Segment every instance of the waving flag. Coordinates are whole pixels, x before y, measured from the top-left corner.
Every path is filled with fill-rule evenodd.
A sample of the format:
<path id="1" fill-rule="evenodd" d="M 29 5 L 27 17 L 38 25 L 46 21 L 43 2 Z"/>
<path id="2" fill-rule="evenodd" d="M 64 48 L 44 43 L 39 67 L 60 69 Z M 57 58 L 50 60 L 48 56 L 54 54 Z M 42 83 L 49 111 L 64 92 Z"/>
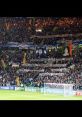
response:
<path id="1" fill-rule="evenodd" d="M 68 46 L 69 50 L 69 54 L 72 58 L 72 49 L 73 45 L 72 47 L 72 41 L 69 41 Z"/>

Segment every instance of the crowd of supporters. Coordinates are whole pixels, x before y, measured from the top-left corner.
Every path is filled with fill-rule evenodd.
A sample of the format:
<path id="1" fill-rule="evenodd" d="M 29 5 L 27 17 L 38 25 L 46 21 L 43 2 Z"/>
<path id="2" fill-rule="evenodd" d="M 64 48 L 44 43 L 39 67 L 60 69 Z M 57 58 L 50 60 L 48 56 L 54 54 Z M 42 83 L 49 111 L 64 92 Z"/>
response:
<path id="1" fill-rule="evenodd" d="M 69 60 L 67 60 L 69 56 L 64 56 L 65 50 L 67 47 L 65 39 L 63 37 L 63 43 L 59 40 L 59 44 L 56 43 L 57 42 L 53 40 L 55 39 L 44 39 L 44 42 L 41 42 L 41 44 L 36 47 L 33 46 L 33 48 L 24 50 L 23 49 L 19 49 L 14 47 L 13 49 L 9 48 L 1 48 L 0 51 L 0 85 L 4 86 L 11 85 L 16 85 L 16 78 L 19 77 L 20 84 L 22 83 L 28 86 L 43 86 L 44 82 L 49 82 L 54 83 L 52 82 L 59 83 L 73 83 L 75 86 L 75 88 L 80 88 L 78 87 L 82 86 L 82 79 L 81 81 L 82 75 L 82 65 L 81 67 L 82 61 L 81 63 L 82 52 L 78 51 L 78 48 L 76 53 L 73 53 L 73 58 L 71 61 L 71 56 Z M 37 34 L 41 35 L 52 34 L 72 34 L 81 33 L 82 27 L 82 18 L 77 17 L 72 18 L 72 17 L 67 18 L 67 17 L 58 18 L 46 17 L 48 18 L 40 17 L 28 17 L 30 18 L 24 17 L 17 17 L 13 18 L 3 17 L 4 18 L 0 18 L 0 42 L 1 42 L 5 41 L 4 46 L 7 41 L 22 42 L 22 43 L 31 41 L 30 38 L 33 35 L 37 35 Z M 26 58 L 27 63 L 23 66 L 23 62 L 25 58 Z M 50 47 L 49 46 L 49 45 L 54 45 L 54 49 L 52 46 Z M 38 38 L 38 45 L 40 42 L 40 38 L 39 40 Z M 62 67 L 59 67 L 63 65 L 64 69 L 64 71 Z M 58 47 L 60 43 L 60 46 L 62 47 L 58 48 Z M 35 41 L 33 44 L 37 44 Z M 42 48 L 44 44 L 45 45 L 44 48 Z M 62 75 L 58 75 L 62 73 L 64 74 Z M 61 59 L 64 57 L 64 60 Z M 64 65 L 64 64 L 66 64 L 65 68 Z M 42 74 L 46 74 L 47 75 L 42 75 Z M 51 49 L 47 49 L 49 48 L 53 48 Z M 60 57 L 60 61 L 58 60 Z M 52 59 L 56 59 L 55 61 Z M 51 74 L 52 72 L 52 75 L 48 75 Z M 34 60 L 35 58 L 36 62 Z M 71 39 L 73 38 L 72 36 Z"/>
<path id="2" fill-rule="evenodd" d="M 16 85 L 16 77 L 19 77 L 20 79 L 20 84 L 22 83 L 28 86 L 43 86 L 44 81 L 45 82 L 54 83 L 52 82 L 59 83 L 73 83 L 76 87 L 77 88 L 81 86 L 82 86 L 82 79 L 81 81 L 82 77 L 82 62 L 80 58 L 78 59 L 76 56 L 76 58 L 74 57 L 71 61 L 67 60 L 67 58 L 57 60 L 59 59 L 57 59 L 55 60 L 54 65 L 59 65 L 55 67 L 49 67 L 47 62 L 46 62 L 43 67 L 42 65 L 44 64 L 39 63 L 39 62 L 34 64 L 34 63 L 31 62 L 30 64 L 31 66 L 28 65 L 30 63 L 27 63 L 27 65 L 28 66 L 23 66 L 22 62 L 23 58 L 23 57 L 22 53 L 23 55 L 22 49 L 21 51 L 13 50 L 3 50 L 1 54 L 2 55 L 1 58 L 2 61 L 2 57 L 4 62 L 0 61 L 0 85 L 6 86 L 9 85 Z M 63 68 L 62 69 L 62 65 L 64 65 L 64 64 L 68 64 Z M 18 64 L 18 67 L 14 66 L 14 63 Z M 47 73 L 45 74 L 47 75 L 39 75 L 43 73 L 43 74 Z M 51 73 L 55 73 L 54 75 L 50 75 Z M 58 75 L 62 73 L 63 73 L 65 73 L 62 75 Z M 48 59 L 44 59 L 47 60 L 50 58 L 48 56 Z M 4 64 L 6 64 L 5 68 L 4 65 Z M 72 66 L 73 66 L 73 68 L 69 67 Z M 47 63 L 47 68 L 46 66 Z M 78 60 L 77 62 L 77 58 Z M 37 64 L 37 66 L 35 65 Z"/>
<path id="3" fill-rule="evenodd" d="M 15 18 L 11 17 L 1 17 L 0 20 L 0 42 L 4 41 L 4 42 L 8 41 L 12 41 L 25 42 L 29 41 L 31 36 L 34 35 L 43 35 L 60 34 L 72 34 L 81 33 L 82 27 L 82 18 L 76 17 L 62 17 L 58 18 L 52 17 L 13 17 Z"/>

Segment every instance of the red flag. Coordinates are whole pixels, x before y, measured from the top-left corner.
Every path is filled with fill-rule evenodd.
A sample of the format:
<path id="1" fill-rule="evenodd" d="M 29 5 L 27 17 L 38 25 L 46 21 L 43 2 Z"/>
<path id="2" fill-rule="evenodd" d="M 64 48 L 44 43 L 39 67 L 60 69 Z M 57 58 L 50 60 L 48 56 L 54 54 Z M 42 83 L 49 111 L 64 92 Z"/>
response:
<path id="1" fill-rule="evenodd" d="M 69 54 L 72 58 L 72 49 L 73 45 L 72 47 L 72 41 L 69 41 L 68 47 L 69 49 Z"/>

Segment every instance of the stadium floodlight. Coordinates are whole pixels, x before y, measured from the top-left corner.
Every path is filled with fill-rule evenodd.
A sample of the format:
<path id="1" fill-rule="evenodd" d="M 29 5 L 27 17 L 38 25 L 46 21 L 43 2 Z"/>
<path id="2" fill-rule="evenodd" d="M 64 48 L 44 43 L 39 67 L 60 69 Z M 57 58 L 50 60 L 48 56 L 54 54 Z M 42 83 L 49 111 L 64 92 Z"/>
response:
<path id="1" fill-rule="evenodd" d="M 44 91 L 43 89 L 44 93 L 60 94 L 63 94 L 65 96 L 73 96 L 73 84 L 69 84 L 55 83 L 44 83 Z"/>

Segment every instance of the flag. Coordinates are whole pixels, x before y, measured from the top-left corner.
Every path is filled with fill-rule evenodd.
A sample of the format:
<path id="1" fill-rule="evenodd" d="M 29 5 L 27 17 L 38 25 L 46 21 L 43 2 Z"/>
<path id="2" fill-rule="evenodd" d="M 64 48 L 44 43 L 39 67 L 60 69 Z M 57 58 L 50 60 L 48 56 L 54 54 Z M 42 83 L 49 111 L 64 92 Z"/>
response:
<path id="1" fill-rule="evenodd" d="M 3 59 L 1 59 L 1 62 L 4 69 L 6 68 L 6 65 Z"/>
<path id="2" fill-rule="evenodd" d="M 26 64 L 26 53 L 24 52 L 23 60 L 23 64 Z"/>
<path id="3" fill-rule="evenodd" d="M 72 58 L 72 49 L 73 45 L 72 47 L 72 41 L 69 41 L 68 46 L 69 50 L 69 54 Z"/>
<path id="4" fill-rule="evenodd" d="M 16 85 L 19 86 L 20 86 L 20 81 L 18 76 L 16 79 Z"/>

